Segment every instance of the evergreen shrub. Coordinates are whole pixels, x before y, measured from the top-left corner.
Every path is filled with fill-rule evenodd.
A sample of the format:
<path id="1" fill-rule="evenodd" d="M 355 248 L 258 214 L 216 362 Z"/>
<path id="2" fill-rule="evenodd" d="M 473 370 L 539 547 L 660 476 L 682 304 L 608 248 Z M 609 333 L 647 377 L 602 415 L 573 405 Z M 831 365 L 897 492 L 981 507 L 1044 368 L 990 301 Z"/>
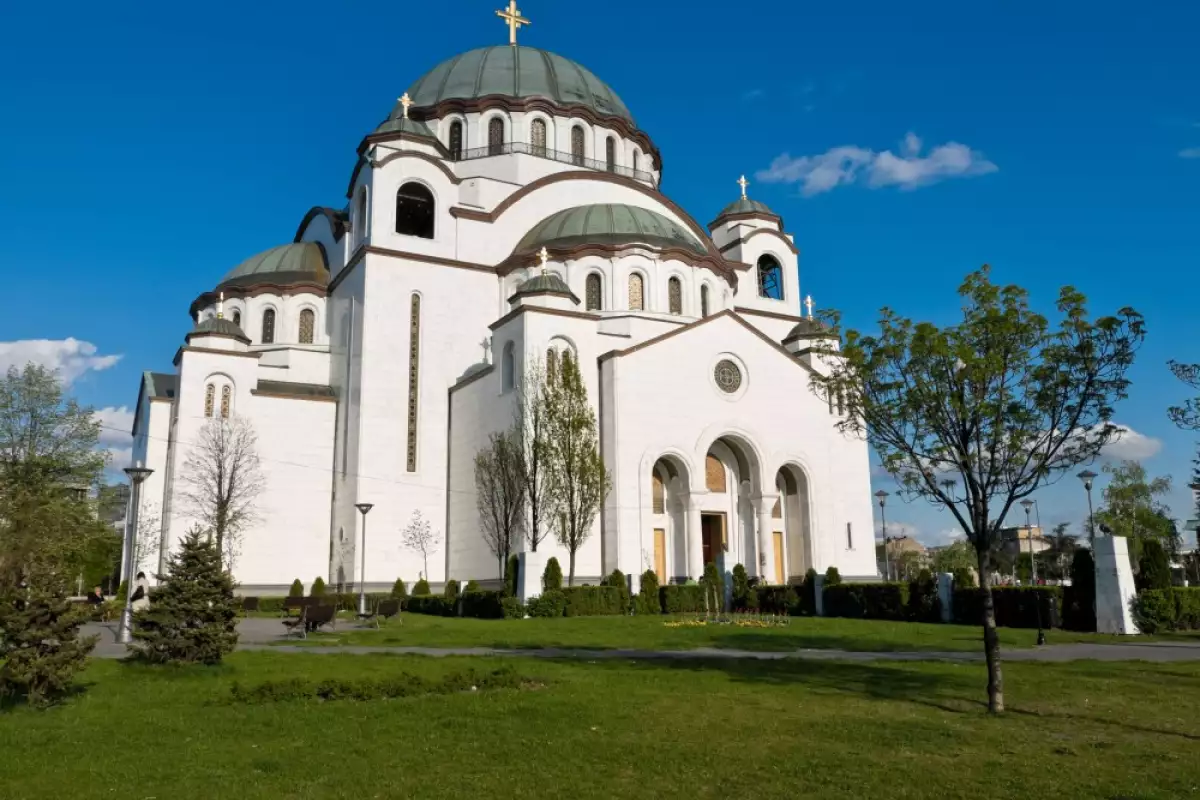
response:
<path id="1" fill-rule="evenodd" d="M 504 617 L 503 599 L 503 592 L 498 590 L 494 591 L 476 589 L 465 591 L 462 596 L 462 616 L 467 617 L 485 619 L 499 619 Z"/>
<path id="2" fill-rule="evenodd" d="M 704 601 L 705 587 L 696 584 L 678 585 L 661 586 L 659 591 L 660 597 L 660 606 L 663 612 L 669 614 L 695 612 L 701 612 L 705 610 Z"/>
<path id="3" fill-rule="evenodd" d="M 89 614 L 86 608 L 68 601 L 71 588 L 68 581 L 58 576 L 58 570 L 35 568 L 25 574 L 28 589 L 14 587 L 0 598 L 0 699 L 23 701 L 36 708 L 54 704 L 70 692 L 75 675 L 85 667 L 88 655 L 99 637 L 79 637 L 79 630 Z"/>
<path id="4" fill-rule="evenodd" d="M 502 614 L 504 619 L 521 619 L 525 617 L 526 613 L 526 608 L 516 597 L 502 596 L 501 603 Z"/>
<path id="5" fill-rule="evenodd" d="M 429 582 L 424 578 L 420 578 L 414 585 L 412 593 L 414 596 L 419 595 L 430 595 L 431 593 Z"/>
<path id="6" fill-rule="evenodd" d="M 551 557 L 547 562 L 542 577 L 542 592 L 562 590 L 563 586 L 563 574 L 559 562 L 555 557 Z"/>
<path id="7" fill-rule="evenodd" d="M 624 589 L 611 586 L 583 586 L 563 589 L 561 593 L 565 598 L 564 614 L 568 617 L 622 615 L 627 611 L 627 593 Z"/>
<path id="8" fill-rule="evenodd" d="M 1139 572 L 1136 583 L 1139 590 L 1158 590 L 1169 591 L 1172 586 L 1172 577 L 1170 563 L 1166 552 L 1159 541 L 1152 539 L 1143 542 L 1142 551 L 1139 561 Z"/>
<path id="9" fill-rule="evenodd" d="M 304 597 L 304 588 L 302 583 L 298 578 L 293 581 L 289 590 L 288 597 Z"/>
<path id="10" fill-rule="evenodd" d="M 556 618 L 564 616 L 566 605 L 566 597 L 563 590 L 551 590 L 543 593 L 529 602 L 526 609 L 530 617 L 537 617 Z"/>
<path id="11" fill-rule="evenodd" d="M 827 568 L 825 575 L 824 587 L 827 588 L 840 585 L 842 584 L 842 579 L 838 570 L 835 566 L 831 566 Z"/>
<path id="12" fill-rule="evenodd" d="M 390 596 L 394 599 L 406 599 L 408 595 L 406 585 L 403 579 L 398 578 L 393 585 Z"/>
<path id="13" fill-rule="evenodd" d="M 506 562 L 504 580 L 505 587 L 504 591 L 509 596 L 516 596 L 520 593 L 518 591 L 519 579 L 519 559 L 517 555 L 513 553 Z"/>
<path id="14" fill-rule="evenodd" d="M 1095 585 L 1094 560 L 1090 549 L 1080 548 L 1075 551 L 1071 566 L 1071 574 L 1072 586 L 1063 587 L 1063 627 L 1070 630 L 1087 632 L 1096 630 L 1095 605 Z"/>
<path id="15" fill-rule="evenodd" d="M 646 570 L 639 578 L 639 593 L 636 599 L 635 612 L 640 615 L 653 615 L 662 613 L 661 599 L 659 593 L 659 583 L 657 574 L 652 570 Z"/>
<path id="16" fill-rule="evenodd" d="M 310 596 L 315 597 L 324 597 L 326 593 L 326 585 L 323 579 L 319 576 L 317 576 L 312 584 L 310 591 Z"/>

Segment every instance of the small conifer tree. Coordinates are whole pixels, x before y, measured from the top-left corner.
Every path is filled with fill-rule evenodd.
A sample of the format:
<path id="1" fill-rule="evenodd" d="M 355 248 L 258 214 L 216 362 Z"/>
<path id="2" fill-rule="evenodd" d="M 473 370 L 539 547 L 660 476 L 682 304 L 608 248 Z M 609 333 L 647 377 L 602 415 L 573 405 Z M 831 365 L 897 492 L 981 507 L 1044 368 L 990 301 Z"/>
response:
<path id="1" fill-rule="evenodd" d="M 168 562 L 166 581 L 155 595 L 148 609 L 138 612 L 134 619 L 135 657 L 154 663 L 192 663 L 217 664 L 235 648 L 238 638 L 236 624 L 239 607 L 233 593 L 234 585 L 231 576 L 221 567 L 221 555 L 214 540 L 200 528 L 192 528 L 181 541 L 179 551 L 171 556 Z"/>
<path id="2" fill-rule="evenodd" d="M 423 596 L 431 594 L 430 586 L 427 580 L 422 577 L 416 583 L 413 588 L 412 594 L 415 596 Z"/>
<path id="3" fill-rule="evenodd" d="M 310 595 L 314 597 L 323 597 L 326 593 L 326 586 L 322 577 L 318 576 L 312 584 L 310 591 Z"/>
<path id="4" fill-rule="evenodd" d="M 443 595 L 445 600 L 450 604 L 453 604 L 457 602 L 460 591 L 460 589 L 458 581 L 451 579 L 446 582 Z"/>
<path id="5" fill-rule="evenodd" d="M 1166 551 L 1158 540 L 1148 539 L 1142 544 L 1142 552 L 1139 562 L 1138 588 L 1144 590 L 1152 589 L 1163 590 L 1170 589 L 1172 585 L 1172 578 L 1170 564 Z"/>
<path id="6" fill-rule="evenodd" d="M 407 598 L 407 588 L 405 583 L 402 578 L 398 578 L 395 582 L 391 591 L 391 597 L 395 599 L 403 599 Z"/>
<path id="7" fill-rule="evenodd" d="M 505 566 L 504 587 L 504 591 L 507 596 L 517 596 L 518 590 L 519 559 L 517 555 L 513 553 L 508 559 Z"/>
<path id="8" fill-rule="evenodd" d="M 724 580 L 715 563 L 709 562 L 705 567 L 703 577 L 701 582 L 704 587 L 707 608 L 714 612 L 722 611 L 724 607 Z"/>
<path id="9" fill-rule="evenodd" d="M 563 577 L 560 565 L 556 558 L 551 557 L 546 564 L 542 579 L 542 588 L 544 592 L 551 591 L 562 590 L 562 585 Z"/>
<path id="10" fill-rule="evenodd" d="M 639 594 L 637 600 L 637 613 L 649 615 L 658 614 L 662 612 L 660 597 L 658 576 L 654 571 L 648 569 L 640 576 L 639 587 Z"/>
<path id="11" fill-rule="evenodd" d="M 304 596 L 304 588 L 302 583 L 298 578 L 293 581 L 289 590 L 288 597 L 300 597 Z"/>
<path id="12" fill-rule="evenodd" d="M 833 566 L 831 566 L 826 569 L 824 585 L 826 587 L 839 586 L 843 581 L 837 568 Z"/>
<path id="13" fill-rule="evenodd" d="M 750 598 L 751 592 L 748 575 L 744 566 L 740 563 L 735 565 L 732 571 L 732 594 L 731 599 L 734 611 L 745 611 L 751 608 Z"/>

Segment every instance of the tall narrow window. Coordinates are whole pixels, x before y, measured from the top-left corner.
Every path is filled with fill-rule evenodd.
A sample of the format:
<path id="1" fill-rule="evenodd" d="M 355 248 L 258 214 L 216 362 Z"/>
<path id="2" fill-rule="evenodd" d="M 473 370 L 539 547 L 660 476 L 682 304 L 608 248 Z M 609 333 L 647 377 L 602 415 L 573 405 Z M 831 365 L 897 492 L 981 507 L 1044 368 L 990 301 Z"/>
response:
<path id="1" fill-rule="evenodd" d="M 602 307 L 602 281 L 600 275 L 596 273 L 592 273 L 587 277 L 585 288 L 586 310 L 600 310 Z"/>
<path id="2" fill-rule="evenodd" d="M 673 277 L 668 280 L 668 291 L 669 311 L 673 314 L 682 314 L 682 289 L 680 279 Z"/>
<path id="3" fill-rule="evenodd" d="M 644 310 L 644 284 L 642 276 L 638 273 L 630 274 L 628 288 L 628 305 L 630 310 Z"/>
<path id="4" fill-rule="evenodd" d="M 703 285 L 701 288 L 701 317 L 707 317 L 709 314 L 709 289 L 707 285 Z"/>
<path id="5" fill-rule="evenodd" d="M 367 196 L 367 192 L 365 187 L 359 190 L 356 206 L 356 210 L 352 224 L 353 228 L 358 232 L 358 240 L 362 241 L 367 237 L 368 231 Z"/>
<path id="6" fill-rule="evenodd" d="M 230 415 L 231 399 L 231 388 L 228 384 L 222 387 L 220 413 L 222 419 L 228 419 Z"/>
<path id="7" fill-rule="evenodd" d="M 261 340 L 261 344 L 269 344 L 274 343 L 276 315 L 274 309 L 268 309 L 264 311 L 262 319 Z"/>
<path id="8" fill-rule="evenodd" d="M 606 138 L 606 169 L 611 172 L 614 172 L 616 168 L 616 140 L 612 137 Z"/>
<path id="9" fill-rule="evenodd" d="M 545 157 L 547 149 L 547 127 L 545 121 L 541 119 L 534 119 L 531 125 L 531 141 L 534 154 Z"/>
<path id="10" fill-rule="evenodd" d="M 848 522 L 846 525 L 847 541 L 847 545 L 848 549 L 853 549 L 852 524 Z"/>
<path id="11" fill-rule="evenodd" d="M 652 474 L 652 513 L 658 515 L 665 513 L 665 495 L 664 484 L 659 474 L 656 472 Z"/>
<path id="12" fill-rule="evenodd" d="M 760 297 L 777 300 L 784 299 L 782 269 L 777 261 L 771 255 L 763 255 L 758 261 L 757 265 L 758 273 L 758 287 Z"/>
<path id="13" fill-rule="evenodd" d="M 556 380 L 557 370 L 557 354 L 554 348 L 552 347 L 547 349 L 546 358 L 546 375 L 548 382 L 552 382 Z"/>
<path id="14" fill-rule="evenodd" d="M 585 133 L 582 126 L 576 125 L 571 129 L 571 153 L 573 163 L 580 166 L 584 164 L 585 150 Z"/>
<path id="15" fill-rule="evenodd" d="M 449 148 L 451 160 L 457 161 L 461 160 L 463 152 L 463 122 L 455 120 L 451 123 L 449 131 Z"/>
<path id="16" fill-rule="evenodd" d="M 315 314 L 313 310 L 309 309 L 305 309 L 301 311 L 299 318 L 299 343 L 304 344 L 312 344 L 314 340 Z"/>
<path id="17" fill-rule="evenodd" d="M 212 417 L 214 412 L 215 392 L 215 386 L 211 383 L 207 385 L 205 394 L 204 417 Z"/>
<path id="18" fill-rule="evenodd" d="M 630 167 L 631 171 L 636 172 L 638 165 L 638 160 L 639 156 L 637 150 L 632 150 L 630 158 Z"/>
<path id="19" fill-rule="evenodd" d="M 503 118 L 498 117 L 494 117 L 489 121 L 488 130 L 488 151 L 489 155 L 499 155 L 503 153 L 505 135 Z"/>
<path id="20" fill-rule="evenodd" d="M 409 385 L 407 421 L 407 472 L 417 472 L 417 430 L 420 340 L 420 323 L 421 301 L 419 295 L 413 294 L 411 300 L 410 324 Z"/>
<path id="21" fill-rule="evenodd" d="M 515 367 L 514 344 L 510 341 L 504 347 L 502 359 L 502 390 L 509 391 L 515 387 Z"/>
<path id="22" fill-rule="evenodd" d="M 242 319 L 240 310 L 234 310 L 232 315 L 232 319 L 235 325 L 241 327 L 241 319 Z"/>
<path id="23" fill-rule="evenodd" d="M 435 205 L 432 193 L 424 184 L 409 182 L 402 185 L 397 193 L 396 216 L 396 233 L 428 239 L 434 239 L 434 223 Z"/>

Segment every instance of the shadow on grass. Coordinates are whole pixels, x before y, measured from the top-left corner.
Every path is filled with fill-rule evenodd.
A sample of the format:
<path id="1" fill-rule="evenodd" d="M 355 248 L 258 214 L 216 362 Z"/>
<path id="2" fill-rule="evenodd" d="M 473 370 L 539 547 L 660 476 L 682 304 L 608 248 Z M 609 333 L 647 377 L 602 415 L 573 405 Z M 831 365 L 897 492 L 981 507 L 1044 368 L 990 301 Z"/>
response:
<path id="1" fill-rule="evenodd" d="M 748 632 L 744 629 L 732 629 L 712 635 L 711 646 L 718 649 L 743 650 L 761 652 L 786 652 L 798 650 L 839 650 L 847 652 L 945 652 L 969 654 L 973 651 L 946 647 L 946 642 L 967 642 L 978 645 L 980 657 L 982 657 L 982 639 L 965 636 L 946 637 L 940 640 L 923 643 L 907 639 L 870 638 L 851 634 L 841 635 L 802 632 L 788 633 L 762 633 Z"/>

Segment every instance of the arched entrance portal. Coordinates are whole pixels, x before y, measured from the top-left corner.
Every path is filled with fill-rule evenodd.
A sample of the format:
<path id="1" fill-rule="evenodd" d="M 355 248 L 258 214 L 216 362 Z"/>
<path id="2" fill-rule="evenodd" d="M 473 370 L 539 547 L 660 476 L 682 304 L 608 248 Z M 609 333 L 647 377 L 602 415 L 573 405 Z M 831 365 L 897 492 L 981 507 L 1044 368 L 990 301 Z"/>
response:
<path id="1" fill-rule="evenodd" d="M 688 576 L 688 561 L 687 520 L 689 481 L 687 469 L 682 460 L 674 456 L 663 456 L 654 463 L 650 477 L 651 517 L 651 536 L 643 559 L 657 575 L 661 586 L 671 582 L 684 582 Z"/>
<path id="2" fill-rule="evenodd" d="M 812 547 L 809 482 L 803 470 L 793 463 L 781 467 L 776 476 L 776 487 L 780 496 L 773 509 L 771 517 L 772 533 L 772 545 L 776 557 L 775 574 L 771 579 L 789 583 L 799 582 L 814 562 Z"/>
<path id="3" fill-rule="evenodd" d="M 714 440 L 706 453 L 704 467 L 704 483 L 707 493 L 699 496 L 696 520 L 699 535 L 692 535 L 693 552 L 689 554 L 689 574 L 694 577 L 702 576 L 705 564 L 714 563 L 722 574 L 729 574 L 737 563 L 743 564 L 751 574 L 759 574 L 759 554 L 755 539 L 756 510 L 755 499 L 761 495 L 760 467 L 756 451 L 748 442 L 735 435 L 726 435 Z"/>

